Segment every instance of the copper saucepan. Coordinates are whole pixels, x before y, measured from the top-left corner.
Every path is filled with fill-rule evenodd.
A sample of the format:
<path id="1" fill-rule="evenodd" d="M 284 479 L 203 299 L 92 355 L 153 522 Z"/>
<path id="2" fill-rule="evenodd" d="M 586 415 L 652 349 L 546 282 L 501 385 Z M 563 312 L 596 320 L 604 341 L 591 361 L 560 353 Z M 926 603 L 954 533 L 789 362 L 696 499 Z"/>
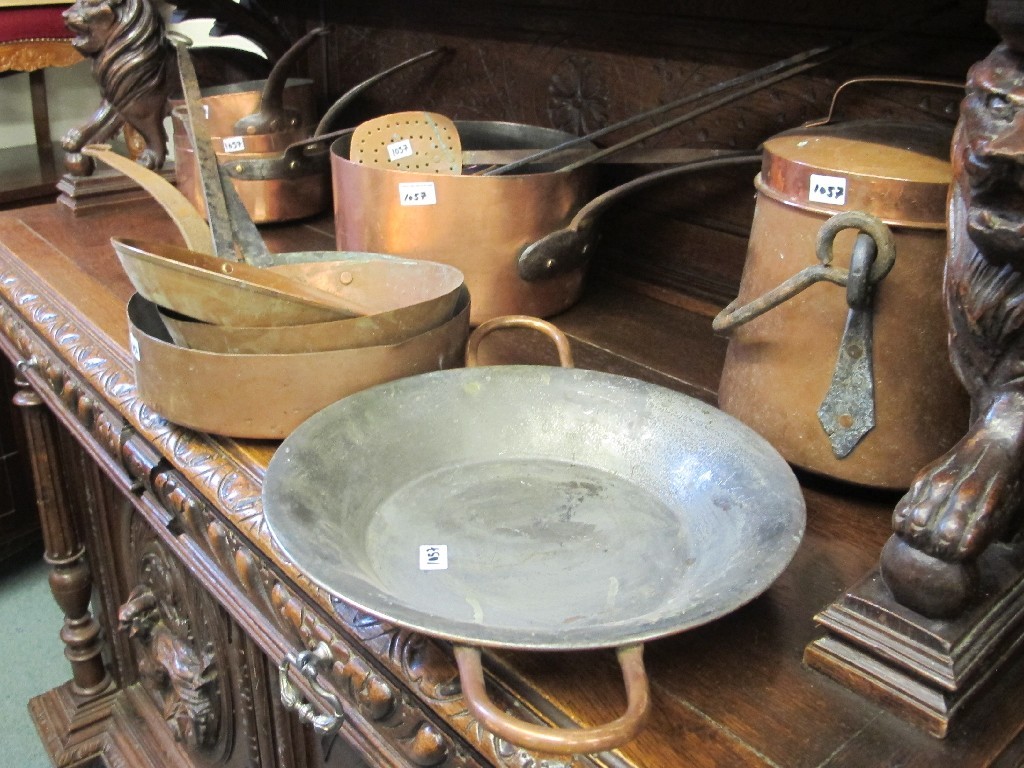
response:
<path id="1" fill-rule="evenodd" d="M 219 161 L 241 198 L 250 216 L 258 223 L 280 222 L 307 217 L 329 208 L 331 200 L 330 166 L 327 148 L 336 134 L 327 133 L 340 113 L 362 92 L 402 70 L 445 53 L 447 49 L 437 48 L 407 59 L 355 85 L 338 98 L 317 122 L 315 118 L 311 89 L 308 95 L 310 103 L 296 105 L 296 95 L 307 95 L 305 90 L 299 91 L 297 85 L 303 81 L 268 78 L 262 93 L 257 88 L 261 81 L 250 83 L 248 92 L 222 93 L 214 89 L 203 89 L 201 104 L 210 117 L 209 129 Z M 188 129 L 188 117 L 181 103 L 171 110 L 178 186 L 198 208 L 205 211 L 201 170 Z M 276 82 L 281 93 L 270 90 Z"/>
<path id="2" fill-rule="evenodd" d="M 500 176 L 426 174 L 352 162 L 349 158 L 350 136 L 343 136 L 331 145 L 336 241 L 339 249 L 389 253 L 405 257 L 443 262 L 457 267 L 464 274 L 473 298 L 472 322 L 476 325 L 493 316 L 512 314 L 550 316 L 571 306 L 584 288 L 585 264 L 542 279 L 526 280 L 519 275 L 517 259 L 522 250 L 545 235 L 566 225 L 593 194 L 596 170 L 589 166 L 565 173 L 554 172 L 548 165 L 532 166 L 530 173 Z M 564 132 L 532 126 L 497 122 L 455 121 L 464 150 L 535 148 L 560 144 L 570 137 Z"/>

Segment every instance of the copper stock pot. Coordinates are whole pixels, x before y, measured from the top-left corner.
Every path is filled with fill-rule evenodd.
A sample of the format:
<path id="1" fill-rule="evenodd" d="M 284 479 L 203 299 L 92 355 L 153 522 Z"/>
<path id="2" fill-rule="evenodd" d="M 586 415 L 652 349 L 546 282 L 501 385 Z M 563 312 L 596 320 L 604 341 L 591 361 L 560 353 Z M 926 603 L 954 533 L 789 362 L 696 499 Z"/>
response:
<path id="1" fill-rule="evenodd" d="M 756 429 L 797 466 L 854 483 L 894 489 L 906 488 L 918 470 L 941 454 L 961 436 L 967 423 L 968 401 L 951 368 L 947 352 L 947 327 L 942 300 L 942 278 L 946 245 L 945 205 L 951 177 L 949 158 L 951 126 L 878 120 L 825 121 L 779 134 L 765 143 L 761 172 L 756 177 L 757 200 L 746 262 L 737 299 L 716 318 L 715 328 L 731 334 L 719 390 L 720 407 Z"/>

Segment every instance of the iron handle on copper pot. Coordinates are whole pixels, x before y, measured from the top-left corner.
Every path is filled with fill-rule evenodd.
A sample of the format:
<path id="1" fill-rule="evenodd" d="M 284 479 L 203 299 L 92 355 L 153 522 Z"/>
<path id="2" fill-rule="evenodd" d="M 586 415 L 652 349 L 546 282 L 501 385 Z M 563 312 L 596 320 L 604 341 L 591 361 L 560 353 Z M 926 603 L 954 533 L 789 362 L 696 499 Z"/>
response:
<path id="1" fill-rule="evenodd" d="M 439 47 L 408 59 L 361 82 L 341 95 L 323 115 L 312 136 L 307 139 L 290 144 L 282 153 L 277 155 L 234 158 L 222 167 L 231 178 L 246 180 L 294 179 L 325 171 L 329 168 L 329 149 L 332 142 L 353 132 L 353 127 L 327 132 L 328 128 L 356 97 L 372 86 L 410 66 L 442 54 L 451 53 L 449 48 Z"/>
<path id="2" fill-rule="evenodd" d="M 738 298 L 725 307 L 713 320 L 713 330 L 726 333 L 738 326 L 747 323 L 788 300 L 816 283 L 826 281 L 848 288 L 850 273 L 848 269 L 832 266 L 834 237 L 842 230 L 852 228 L 859 230 L 874 241 L 877 252 L 867 277 L 867 285 L 874 286 L 888 274 L 895 262 L 895 240 L 889 227 L 876 217 L 859 211 L 848 211 L 834 215 L 823 224 L 817 236 L 816 253 L 819 263 L 805 268 L 764 294 L 743 305 Z M 857 297 L 847 297 L 853 300 Z"/>
<path id="3" fill-rule="evenodd" d="M 333 656 L 328 645 L 321 641 L 314 649 L 286 656 L 279 668 L 279 689 L 282 705 L 287 709 L 295 712 L 301 722 L 309 724 L 321 734 L 328 735 L 337 731 L 344 721 L 340 700 L 319 682 L 318 677 L 329 669 L 333 662 Z M 332 706 L 333 712 L 326 714 L 319 712 L 314 705 L 305 699 L 289 678 L 289 672 L 293 666 L 315 692 Z"/>
<path id="4" fill-rule="evenodd" d="M 456 644 L 454 648 L 464 698 L 471 714 L 489 731 L 511 743 L 527 749 L 556 754 L 582 754 L 598 752 L 619 747 L 633 738 L 643 725 L 649 710 L 650 700 L 648 679 L 643 664 L 643 645 L 630 645 L 617 648 L 617 655 L 622 672 L 627 695 L 627 710 L 618 718 L 602 725 L 577 729 L 550 727 L 528 723 L 513 717 L 500 709 L 490 699 L 486 694 L 480 648 Z"/>
<path id="5" fill-rule="evenodd" d="M 465 360 L 466 367 L 475 367 L 478 363 L 478 352 L 479 346 L 484 337 L 495 330 L 502 328 L 518 327 L 536 330 L 546 335 L 554 342 L 558 355 L 561 368 L 572 368 L 574 363 L 570 346 L 567 336 L 553 324 L 536 317 L 524 315 L 508 315 L 493 318 L 483 323 L 474 330 L 467 341 Z"/>
<path id="6" fill-rule="evenodd" d="M 869 83 L 883 83 L 904 86 L 944 88 L 957 91 L 962 94 L 965 89 L 965 82 L 916 78 L 897 76 L 865 76 L 850 79 L 840 84 L 836 89 L 833 94 L 828 113 L 824 118 L 806 122 L 801 126 L 805 128 L 820 127 L 832 123 L 841 94 L 852 86 L 857 86 Z"/>
<path id="7" fill-rule="evenodd" d="M 566 226 L 550 233 L 526 247 L 518 256 L 518 273 L 523 280 L 532 281 L 554 277 L 582 266 L 589 259 L 596 240 L 595 224 L 599 214 L 626 195 L 679 175 L 726 166 L 757 163 L 761 162 L 761 154 L 741 153 L 732 153 L 689 162 L 643 175 L 610 190 L 596 197 L 581 208 Z"/>
<path id="8" fill-rule="evenodd" d="M 289 71 L 296 60 L 317 39 L 325 36 L 332 31 L 330 27 L 322 26 L 309 31 L 293 44 L 275 63 L 265 81 L 257 111 L 238 120 L 234 127 L 235 133 L 242 135 L 260 135 L 297 127 L 299 122 L 299 115 L 296 111 L 286 108 L 284 101 L 284 93 Z"/>

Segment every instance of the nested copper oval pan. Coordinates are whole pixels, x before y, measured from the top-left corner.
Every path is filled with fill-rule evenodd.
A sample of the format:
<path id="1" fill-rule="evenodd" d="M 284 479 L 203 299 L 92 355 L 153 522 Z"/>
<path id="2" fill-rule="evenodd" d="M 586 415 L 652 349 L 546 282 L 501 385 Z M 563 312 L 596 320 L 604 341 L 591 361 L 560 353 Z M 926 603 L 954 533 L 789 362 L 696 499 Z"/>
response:
<path id="1" fill-rule="evenodd" d="M 358 298 L 374 298 L 381 311 L 371 315 L 290 326 L 262 327 L 228 326 L 200 322 L 161 309 L 161 317 L 175 343 L 191 348 L 221 353 L 299 353 L 395 344 L 435 328 L 450 318 L 464 283 L 462 273 L 453 267 L 433 262 L 402 259 L 375 254 L 347 254 L 336 252 L 306 252 L 275 255 L 281 263 L 264 269 L 299 279 L 329 291 L 336 285 L 342 285 Z"/>
<path id="2" fill-rule="evenodd" d="M 394 344 L 293 354 L 223 354 L 185 348 L 173 343 L 162 323 L 156 306 L 136 293 L 129 302 L 127 309 L 137 391 L 149 407 L 171 422 L 205 432 L 242 438 L 282 439 L 309 416 L 341 398 L 373 385 L 402 377 L 462 365 L 470 312 L 468 292 L 463 286 L 448 318 L 435 328 Z"/>
<path id="3" fill-rule="evenodd" d="M 325 321 L 353 315 L 373 313 L 371 308 L 348 301 L 344 296 L 319 289 L 285 275 L 167 244 L 125 239 L 112 238 L 112 244 L 125 272 L 138 292 L 155 303 L 194 318 L 213 323 L 261 326 L 290 325 Z"/>

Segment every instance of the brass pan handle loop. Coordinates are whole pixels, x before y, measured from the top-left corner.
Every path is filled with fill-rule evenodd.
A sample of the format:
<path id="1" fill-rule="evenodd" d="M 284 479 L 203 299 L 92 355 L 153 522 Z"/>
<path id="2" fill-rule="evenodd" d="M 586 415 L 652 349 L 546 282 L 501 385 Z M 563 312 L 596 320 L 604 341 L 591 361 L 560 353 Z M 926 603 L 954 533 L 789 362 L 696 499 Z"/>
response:
<path id="1" fill-rule="evenodd" d="M 576 729 L 551 727 L 524 722 L 513 717 L 497 707 L 488 697 L 485 688 L 480 648 L 456 644 L 454 651 L 459 671 L 463 695 L 472 716 L 491 732 L 515 745 L 531 750 L 557 754 L 584 754 L 598 752 L 619 747 L 635 736 L 645 721 L 650 705 L 649 684 L 643 663 L 643 644 L 620 647 L 616 650 L 627 694 L 627 709 L 617 720 L 597 726 Z"/>
<path id="2" fill-rule="evenodd" d="M 493 331 L 501 328 L 520 327 L 536 330 L 548 336 L 555 345 L 561 367 L 568 368 L 574 367 L 574 362 L 568 338 L 562 331 L 552 324 L 539 318 L 526 315 L 510 315 L 493 318 L 484 322 L 472 332 L 467 342 L 466 353 L 466 367 L 474 367 L 478 365 L 478 352 L 479 346 L 484 337 Z"/>
<path id="3" fill-rule="evenodd" d="M 867 287 L 875 285 L 888 274 L 895 262 L 895 240 L 890 228 L 874 215 L 859 211 L 846 211 L 832 216 L 820 228 L 816 243 L 816 255 L 819 263 L 805 268 L 761 296 L 744 305 L 738 298 L 725 307 L 713 320 L 713 329 L 717 332 L 727 332 L 754 319 L 785 302 L 817 282 L 827 281 L 848 288 L 848 300 L 862 306 Z M 849 269 L 832 266 L 834 239 L 840 231 L 851 228 L 859 230 L 874 241 L 876 254 L 868 273 L 865 286 L 856 283 L 851 290 Z"/>
<path id="4" fill-rule="evenodd" d="M 329 735 L 337 731 L 344 721 L 340 700 L 319 682 L 318 676 L 327 672 L 333 663 L 333 655 L 328 645 L 322 641 L 314 649 L 286 656 L 279 668 L 279 689 L 282 705 L 287 709 L 295 712 L 301 722 L 312 725 L 315 730 L 323 735 Z M 315 692 L 331 706 L 333 712 L 326 714 L 319 712 L 315 706 L 303 697 L 301 693 L 290 680 L 289 673 L 293 666 Z"/>

